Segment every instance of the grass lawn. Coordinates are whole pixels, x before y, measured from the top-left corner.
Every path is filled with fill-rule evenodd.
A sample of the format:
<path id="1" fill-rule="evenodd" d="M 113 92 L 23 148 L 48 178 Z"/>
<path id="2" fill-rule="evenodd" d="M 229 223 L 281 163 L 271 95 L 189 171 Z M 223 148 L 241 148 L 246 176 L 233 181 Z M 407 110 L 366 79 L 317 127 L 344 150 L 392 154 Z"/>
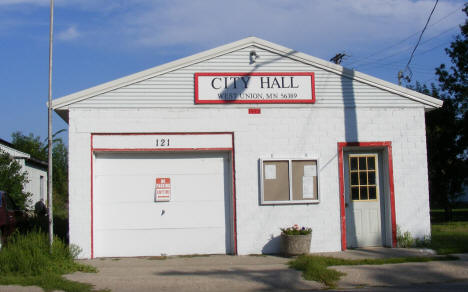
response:
<path id="1" fill-rule="evenodd" d="M 452 220 L 455 221 L 468 221 L 468 208 L 458 208 L 452 210 Z M 434 223 L 441 223 L 445 222 L 445 211 L 442 209 L 432 209 L 430 210 L 431 222 Z"/>
<path id="2" fill-rule="evenodd" d="M 431 248 L 435 250 L 440 254 L 461 253 L 468 253 L 468 221 L 462 221 L 458 222 L 436 223 L 432 223 L 432 235 Z"/>
<path id="3" fill-rule="evenodd" d="M 83 265 L 75 262 L 75 258 L 77 254 L 78 250 L 65 244 L 57 237 L 55 238 L 51 253 L 49 252 L 48 235 L 40 232 L 31 232 L 24 235 L 17 233 L 8 238 L 7 244 L 3 246 L 0 252 L 0 285 L 40 286 L 46 291 L 59 290 L 73 292 L 87 292 L 96 291 L 91 284 L 82 283 L 76 282 L 63 278 L 62 275 L 72 273 L 77 271 L 86 272 L 97 272 L 95 268 L 87 265 Z"/>
<path id="4" fill-rule="evenodd" d="M 398 258 L 376 259 L 369 259 L 353 260 L 341 259 L 330 257 L 307 255 L 302 255 L 289 262 L 289 267 L 302 271 L 303 277 L 307 280 L 311 280 L 323 283 L 329 288 L 333 288 L 336 287 L 336 283 L 344 273 L 332 269 L 328 269 L 329 266 L 352 265 L 375 265 L 390 264 L 414 262 L 423 262 L 447 260 L 455 260 L 458 258 L 453 256 L 435 257 L 408 257 Z"/>

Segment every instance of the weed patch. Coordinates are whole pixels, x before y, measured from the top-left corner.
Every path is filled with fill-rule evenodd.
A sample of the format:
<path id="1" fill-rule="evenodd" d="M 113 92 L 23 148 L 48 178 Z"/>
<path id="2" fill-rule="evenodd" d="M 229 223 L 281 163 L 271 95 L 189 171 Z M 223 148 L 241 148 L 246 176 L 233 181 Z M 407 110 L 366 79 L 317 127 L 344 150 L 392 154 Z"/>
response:
<path id="1" fill-rule="evenodd" d="M 407 257 L 397 258 L 375 259 L 367 259 L 353 260 L 341 259 L 330 257 L 307 255 L 302 255 L 289 262 L 289 267 L 302 271 L 303 277 L 307 280 L 313 280 L 324 284 L 329 288 L 335 288 L 337 282 L 344 273 L 331 269 L 327 268 L 331 266 L 354 265 L 373 265 L 392 264 L 414 262 L 423 262 L 447 260 L 455 260 L 459 258 L 453 256 L 435 257 Z"/>
<path id="2" fill-rule="evenodd" d="M 90 266 L 77 263 L 74 260 L 80 249 L 73 246 L 69 247 L 57 237 L 55 237 L 51 252 L 49 252 L 48 236 L 44 233 L 34 231 L 23 235 L 19 233 L 10 236 L 6 244 L 0 252 L 0 284 L 5 285 L 17 285 L 28 286 L 33 285 L 42 287 L 46 291 L 58 290 L 69 291 L 93 291 L 92 285 L 70 281 L 62 277 L 62 275 L 78 271 L 85 272 L 96 272 L 95 268 Z"/>

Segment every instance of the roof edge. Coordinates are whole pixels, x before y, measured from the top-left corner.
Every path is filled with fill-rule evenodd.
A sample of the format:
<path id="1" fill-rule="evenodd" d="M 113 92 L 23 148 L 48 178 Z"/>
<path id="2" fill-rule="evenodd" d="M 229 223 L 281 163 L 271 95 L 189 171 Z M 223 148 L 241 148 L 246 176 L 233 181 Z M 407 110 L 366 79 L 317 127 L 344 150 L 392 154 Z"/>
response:
<path id="1" fill-rule="evenodd" d="M 256 37 L 249 37 L 244 39 L 201 52 L 190 56 L 179 59 L 129 75 L 77 92 L 59 98 L 52 101 L 52 108 L 55 110 L 79 101 L 107 92 L 121 87 L 157 76 L 187 66 L 221 55 L 226 54 L 232 51 L 251 45 L 255 42 Z"/>
<path id="2" fill-rule="evenodd" d="M 77 92 L 58 98 L 52 101 L 52 109 L 68 110 L 66 107 L 71 104 L 110 91 L 163 74 L 212 58 L 240 49 L 247 46 L 254 45 L 288 57 L 297 61 L 323 69 L 358 81 L 411 99 L 424 104 L 426 108 L 438 108 L 442 106 L 443 101 L 435 98 L 372 76 L 320 59 L 256 37 L 248 37 L 234 42 L 211 49 L 186 57 L 123 77 Z"/>

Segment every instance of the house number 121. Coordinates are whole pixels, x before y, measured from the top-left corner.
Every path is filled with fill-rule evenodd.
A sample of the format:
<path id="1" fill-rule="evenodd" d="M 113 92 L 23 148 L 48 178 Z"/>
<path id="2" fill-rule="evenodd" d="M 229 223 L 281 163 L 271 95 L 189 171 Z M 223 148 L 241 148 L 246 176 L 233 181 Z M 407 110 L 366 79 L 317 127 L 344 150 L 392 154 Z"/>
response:
<path id="1" fill-rule="evenodd" d="M 169 147 L 170 145 L 170 139 L 166 138 L 161 138 L 163 139 L 156 139 L 156 147 Z"/>

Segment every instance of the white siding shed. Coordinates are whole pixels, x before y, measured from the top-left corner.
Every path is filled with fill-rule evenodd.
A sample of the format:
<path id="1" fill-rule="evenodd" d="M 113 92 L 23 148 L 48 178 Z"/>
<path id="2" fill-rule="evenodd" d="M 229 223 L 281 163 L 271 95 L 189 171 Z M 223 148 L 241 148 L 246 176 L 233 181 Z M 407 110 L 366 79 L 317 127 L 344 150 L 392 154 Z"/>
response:
<path id="1" fill-rule="evenodd" d="M 442 106 L 441 101 L 396 85 L 254 37 L 251 37 L 53 100 L 53 108 L 69 125 L 69 171 L 70 241 L 83 249 L 80 258 L 108 256 L 138 256 L 170 254 L 221 253 L 246 254 L 279 252 L 280 228 L 296 224 L 313 228 L 310 251 L 333 251 L 362 246 L 395 246 L 397 226 L 419 238 L 430 233 L 424 112 Z M 206 90 L 216 90 L 225 76 L 230 80 L 217 99 L 196 100 L 195 96 L 207 97 Z M 262 92 L 267 77 L 278 82 L 269 93 Z M 260 92 L 250 95 L 247 82 L 260 82 Z M 275 99 L 275 91 L 289 86 L 291 94 Z M 244 78 L 245 88 L 240 92 L 235 83 L 236 78 Z M 299 101 L 304 86 L 314 94 Z M 295 83 L 299 76 L 309 76 L 311 83 Z M 233 92 L 235 99 L 227 100 L 221 95 Z M 206 77 L 207 86 L 198 76 Z"/>

